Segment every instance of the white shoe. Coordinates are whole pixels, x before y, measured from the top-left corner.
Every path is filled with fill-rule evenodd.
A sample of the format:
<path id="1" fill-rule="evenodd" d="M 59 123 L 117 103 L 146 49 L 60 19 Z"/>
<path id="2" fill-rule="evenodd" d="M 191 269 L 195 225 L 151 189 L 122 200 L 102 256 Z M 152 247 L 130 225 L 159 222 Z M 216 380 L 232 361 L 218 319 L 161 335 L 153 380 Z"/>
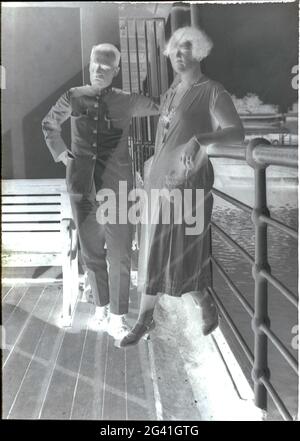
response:
<path id="1" fill-rule="evenodd" d="M 95 313 L 90 319 L 89 324 L 90 329 L 97 331 L 105 331 L 108 325 L 109 309 L 109 305 L 107 305 L 103 307 L 96 306 Z"/>
<path id="2" fill-rule="evenodd" d="M 129 326 L 125 318 L 125 315 L 120 315 L 112 314 L 111 312 L 107 330 L 107 331 L 111 336 L 117 340 L 120 340 L 126 336 L 129 332 L 131 328 Z"/>

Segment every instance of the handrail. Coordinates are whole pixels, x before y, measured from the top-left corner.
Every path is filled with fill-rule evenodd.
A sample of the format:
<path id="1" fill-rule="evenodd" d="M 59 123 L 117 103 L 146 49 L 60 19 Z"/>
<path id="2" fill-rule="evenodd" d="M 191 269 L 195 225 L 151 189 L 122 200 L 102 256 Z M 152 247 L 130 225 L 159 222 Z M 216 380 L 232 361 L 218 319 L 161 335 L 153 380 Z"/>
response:
<path id="1" fill-rule="evenodd" d="M 233 197 L 226 194 L 215 188 L 213 188 L 213 193 L 223 199 L 235 206 L 250 214 L 252 213 L 252 207 L 249 206 L 234 198 Z"/>
<path id="2" fill-rule="evenodd" d="M 293 419 L 283 402 L 280 397 L 278 393 L 267 377 L 263 375 L 260 380 L 263 385 L 266 389 L 283 418 L 288 421 L 293 421 Z"/>
<path id="3" fill-rule="evenodd" d="M 266 270 L 261 270 L 260 273 L 262 277 L 263 277 L 285 296 L 293 305 L 297 307 L 298 305 L 298 300 L 296 296 L 286 287 L 276 278 L 268 271 Z"/>
<path id="4" fill-rule="evenodd" d="M 252 151 L 253 159 L 257 165 L 255 166 L 262 165 L 266 166 L 273 165 L 284 166 L 296 168 L 298 167 L 298 146 L 292 146 L 288 147 L 276 146 L 268 147 L 258 144 Z M 283 152 L 282 147 L 284 150 Z"/>
<path id="5" fill-rule="evenodd" d="M 232 281 L 228 275 L 226 273 L 218 261 L 214 256 L 211 256 L 211 260 L 214 264 L 223 278 L 234 293 L 240 302 L 244 307 L 244 308 L 250 316 L 251 317 L 255 316 L 254 315 L 254 311 L 252 307 L 236 286 Z"/>
<path id="6" fill-rule="evenodd" d="M 211 222 L 212 227 L 225 242 L 238 251 L 252 265 L 252 273 L 255 283 L 254 298 L 255 302 L 254 311 L 211 252 L 211 260 L 244 308 L 252 317 L 252 328 L 254 332 L 254 351 L 253 360 L 241 335 L 213 288 L 209 289 L 220 310 L 252 365 L 252 376 L 254 383 L 255 404 L 262 409 L 267 410 L 267 393 L 271 396 L 277 408 L 285 420 L 292 420 L 292 417 L 270 381 L 270 372 L 268 364 L 268 341 L 269 339 L 296 373 L 298 372 L 298 363 L 271 329 L 268 314 L 268 283 L 270 283 L 282 293 L 294 306 L 298 306 L 297 297 L 282 283 L 272 275 L 268 260 L 267 226 L 279 229 L 295 239 L 299 238 L 296 230 L 275 219 L 271 218 L 267 207 L 266 188 L 266 168 L 270 165 L 277 165 L 294 168 L 298 167 L 298 150 L 296 146 L 273 146 L 266 140 L 262 138 L 252 139 L 248 144 L 236 145 L 212 145 L 208 147 L 208 154 L 210 158 L 223 158 L 243 160 L 254 170 L 255 198 L 253 208 L 230 196 L 214 188 L 213 193 L 228 202 L 251 215 L 255 230 L 255 259 L 233 239 L 215 223 Z"/>
<path id="7" fill-rule="evenodd" d="M 270 327 L 264 324 L 260 326 L 260 330 L 264 332 L 268 337 L 269 339 L 273 344 L 279 351 L 283 356 L 295 372 L 297 375 L 298 371 L 298 364 L 297 360 L 293 357 L 280 340 L 271 329 Z"/>
<path id="8" fill-rule="evenodd" d="M 251 163 L 253 167 L 275 165 L 297 168 L 298 166 L 298 150 L 297 146 L 277 145 L 275 146 L 269 143 L 263 138 L 255 138 L 248 143 L 233 145 L 227 145 L 213 144 L 208 146 L 207 153 L 210 158 L 226 158 L 231 159 L 246 160 L 246 156 L 248 151 L 248 157 L 252 157 Z M 249 146 L 253 146 L 250 153 Z M 267 142 L 268 147 L 265 146 Z"/>
<path id="9" fill-rule="evenodd" d="M 298 231 L 288 226 L 277 220 L 267 216 L 263 214 L 262 213 L 259 217 L 259 220 L 271 226 L 280 230 L 294 238 L 294 239 L 298 239 Z"/>
<path id="10" fill-rule="evenodd" d="M 225 145 L 227 146 L 216 144 L 212 144 L 208 146 L 207 151 L 209 157 L 212 158 L 224 158 L 241 160 L 245 160 L 246 158 L 246 144 L 242 145 L 241 144 L 233 145 Z"/>
<path id="11" fill-rule="evenodd" d="M 275 121 L 284 121 L 285 117 L 285 114 L 283 113 L 245 113 L 239 112 L 239 115 L 242 120 L 258 120 L 262 121 L 266 120 Z"/>

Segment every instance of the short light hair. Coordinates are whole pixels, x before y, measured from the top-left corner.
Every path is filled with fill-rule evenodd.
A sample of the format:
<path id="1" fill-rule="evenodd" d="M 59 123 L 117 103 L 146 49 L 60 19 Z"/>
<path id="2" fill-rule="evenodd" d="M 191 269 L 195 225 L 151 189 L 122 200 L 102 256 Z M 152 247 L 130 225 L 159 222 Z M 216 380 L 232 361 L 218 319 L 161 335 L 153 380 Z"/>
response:
<path id="1" fill-rule="evenodd" d="M 208 56 L 213 46 L 213 42 L 204 31 L 198 28 L 188 26 L 177 29 L 172 35 L 165 48 L 164 55 L 169 56 L 174 46 L 175 46 L 179 43 L 181 44 L 185 42 L 191 42 L 192 46 L 192 53 L 194 58 L 200 61 Z"/>
<path id="2" fill-rule="evenodd" d="M 91 60 L 94 55 L 94 53 L 99 51 L 110 54 L 114 54 L 116 66 L 118 66 L 120 61 L 121 55 L 119 50 L 113 45 L 109 43 L 102 43 L 104 44 L 100 44 L 93 46 L 90 57 Z"/>

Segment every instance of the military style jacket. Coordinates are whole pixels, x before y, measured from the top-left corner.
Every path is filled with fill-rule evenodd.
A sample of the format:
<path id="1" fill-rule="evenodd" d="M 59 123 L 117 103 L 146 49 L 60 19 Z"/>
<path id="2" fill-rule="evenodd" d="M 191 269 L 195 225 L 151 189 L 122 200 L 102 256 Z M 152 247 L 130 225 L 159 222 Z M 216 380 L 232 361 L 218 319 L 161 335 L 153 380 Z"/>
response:
<path id="1" fill-rule="evenodd" d="M 129 93 L 115 88 L 109 87 L 97 92 L 90 85 L 85 86 L 72 88 L 61 96 L 42 121 L 42 127 L 47 145 L 55 161 L 59 161 L 62 153 L 68 151 L 66 178 L 68 192 L 75 194 L 89 194 L 93 191 L 95 177 L 98 181 L 97 188 L 110 188 L 116 191 L 120 180 L 132 182 L 132 169 L 128 146 L 129 129 L 132 116 L 145 116 L 158 114 L 158 106 L 148 97 L 134 93 Z M 71 118 L 71 148 L 66 146 L 61 136 L 61 126 L 69 118 Z"/>

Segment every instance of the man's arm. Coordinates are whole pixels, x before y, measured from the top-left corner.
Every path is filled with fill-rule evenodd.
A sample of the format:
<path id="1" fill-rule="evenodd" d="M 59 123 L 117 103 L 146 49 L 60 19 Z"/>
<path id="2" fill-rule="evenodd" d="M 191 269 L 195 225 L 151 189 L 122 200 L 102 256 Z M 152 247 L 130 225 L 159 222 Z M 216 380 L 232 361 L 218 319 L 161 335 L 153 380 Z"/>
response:
<path id="1" fill-rule="evenodd" d="M 62 162 L 66 163 L 67 147 L 63 140 L 61 136 L 61 127 L 64 122 L 69 118 L 71 114 L 70 95 L 70 91 L 68 91 L 62 95 L 56 103 L 42 121 L 42 128 L 44 135 L 46 143 L 53 157 L 56 162 L 62 161 Z"/>
<path id="2" fill-rule="evenodd" d="M 159 113 L 160 106 L 159 105 L 159 98 L 152 98 L 142 95 L 134 93 L 131 96 L 133 111 L 132 116 L 134 117 L 141 116 L 139 117 L 145 116 L 158 115 Z"/>

